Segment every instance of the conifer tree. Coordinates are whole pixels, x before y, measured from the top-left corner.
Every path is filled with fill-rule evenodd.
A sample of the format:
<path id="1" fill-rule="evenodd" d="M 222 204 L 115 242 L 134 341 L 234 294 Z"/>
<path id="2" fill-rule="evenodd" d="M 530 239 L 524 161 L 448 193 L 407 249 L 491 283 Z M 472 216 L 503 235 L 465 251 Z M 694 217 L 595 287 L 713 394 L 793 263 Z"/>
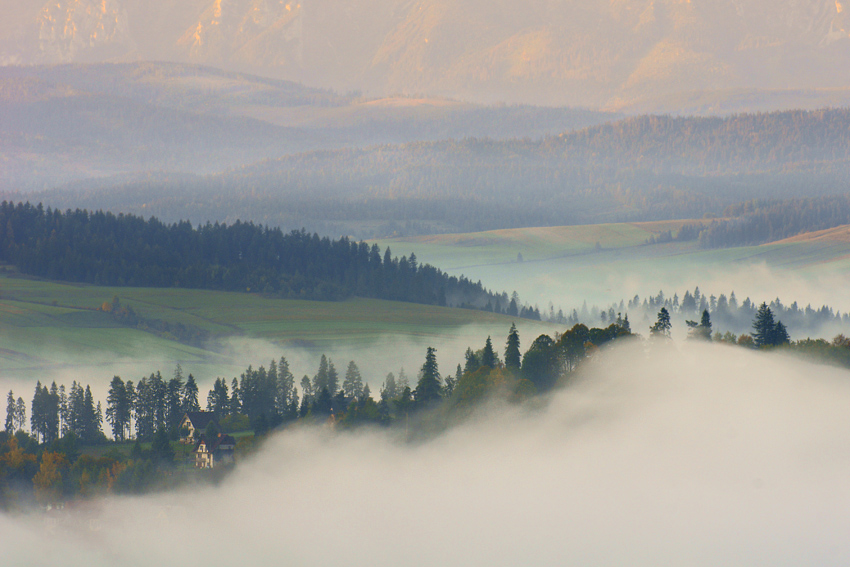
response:
<path id="1" fill-rule="evenodd" d="M 277 380 L 276 407 L 279 414 L 283 415 L 288 412 L 293 399 L 296 398 L 294 377 L 290 370 L 288 362 L 285 357 L 281 357 L 277 369 Z"/>
<path id="2" fill-rule="evenodd" d="M 476 371 L 481 365 L 477 355 L 473 352 L 471 348 L 467 348 L 465 355 L 465 360 L 464 373 L 471 373 Z"/>
<path id="3" fill-rule="evenodd" d="M 126 386 L 122 379 L 118 376 L 114 376 L 110 384 L 107 399 L 106 420 L 112 427 L 113 438 L 117 441 L 124 441 L 130 425 L 131 409 L 131 404 L 127 394 Z"/>
<path id="4" fill-rule="evenodd" d="M 230 402 L 229 415 L 237 415 L 241 413 L 241 405 L 240 401 L 238 380 L 234 377 L 231 383 L 231 393 Z"/>
<path id="5" fill-rule="evenodd" d="M 440 399 L 441 384 L 436 355 L 436 349 L 432 347 L 428 347 L 426 353 L 426 358 L 420 371 L 419 379 L 417 385 L 414 395 L 416 402 L 424 406 Z"/>
<path id="6" fill-rule="evenodd" d="M 384 383 L 380 393 L 382 399 L 391 400 L 395 399 L 398 395 L 396 381 L 394 374 L 391 371 L 387 376 Z"/>
<path id="7" fill-rule="evenodd" d="M 650 332 L 652 336 L 670 338 L 671 324 L 669 313 L 666 308 L 662 307 L 658 314 L 656 323 L 650 327 Z"/>
<path id="8" fill-rule="evenodd" d="M 520 337 L 515 324 L 512 324 L 508 336 L 505 351 L 505 367 L 515 371 L 520 370 L 521 362 Z"/>
<path id="9" fill-rule="evenodd" d="M 774 339 L 776 326 L 772 312 L 764 301 L 759 307 L 752 325 L 753 331 L 753 339 L 756 347 L 758 348 L 775 344 Z"/>
<path id="10" fill-rule="evenodd" d="M 7 396 L 6 414 L 5 423 L 5 431 L 10 435 L 15 432 L 16 410 L 16 401 L 12 390 L 10 390 Z"/>
<path id="11" fill-rule="evenodd" d="M 352 359 L 348 366 L 342 387 L 342 391 L 347 399 L 361 399 L 363 396 L 363 384 L 361 374 L 356 364 Z"/>
<path id="12" fill-rule="evenodd" d="M 16 404 L 16 430 L 22 430 L 25 428 L 27 420 L 26 415 L 26 404 L 22 397 L 18 397 Z"/>
<path id="13" fill-rule="evenodd" d="M 490 336 L 488 336 L 482 354 L 482 366 L 489 368 L 495 368 L 496 364 L 496 356 L 492 345 L 492 341 Z"/>
<path id="14" fill-rule="evenodd" d="M 183 412 L 195 412 L 200 411 L 200 407 L 198 397 L 199 390 L 195 380 L 192 374 L 189 374 L 182 391 L 182 402 L 183 410 L 178 420 L 182 417 Z"/>
<path id="15" fill-rule="evenodd" d="M 333 360 L 328 359 L 328 367 L 327 388 L 331 396 L 334 397 L 339 390 L 339 381 L 338 374 L 332 361 Z"/>

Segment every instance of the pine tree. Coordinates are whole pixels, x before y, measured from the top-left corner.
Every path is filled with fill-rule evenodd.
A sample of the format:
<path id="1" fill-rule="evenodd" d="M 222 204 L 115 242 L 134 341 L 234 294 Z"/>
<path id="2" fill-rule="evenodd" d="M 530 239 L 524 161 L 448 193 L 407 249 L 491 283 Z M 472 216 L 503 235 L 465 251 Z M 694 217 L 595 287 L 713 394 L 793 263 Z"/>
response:
<path id="1" fill-rule="evenodd" d="M 515 371 L 519 371 L 521 366 L 521 361 L 520 338 L 515 324 L 512 324 L 509 333 L 507 340 L 505 352 L 505 365 L 506 367 Z"/>
<path id="2" fill-rule="evenodd" d="M 237 415 L 241 413 L 241 406 L 239 394 L 239 389 L 238 380 L 234 377 L 231 383 L 231 395 L 230 400 L 229 415 Z"/>
<path id="3" fill-rule="evenodd" d="M 361 374 L 356 364 L 352 359 L 348 366 L 342 387 L 342 391 L 347 399 L 356 399 L 360 400 L 363 396 L 363 384 Z"/>
<path id="4" fill-rule="evenodd" d="M 107 399 L 106 420 L 112 427 L 113 438 L 117 441 L 124 441 L 129 427 L 131 407 L 127 394 L 126 386 L 122 379 L 118 376 L 114 376 L 110 384 Z"/>
<path id="5" fill-rule="evenodd" d="M 27 419 L 26 416 L 26 404 L 22 397 L 18 397 L 16 404 L 16 430 L 22 430 L 25 428 Z"/>
<path id="6" fill-rule="evenodd" d="M 774 331 L 773 340 L 774 340 L 773 344 L 778 346 L 779 345 L 786 344 L 790 342 L 790 337 L 785 326 L 781 321 L 777 321 Z"/>
<path id="7" fill-rule="evenodd" d="M 395 399 L 398 395 L 396 381 L 394 374 L 391 371 L 387 376 L 384 383 L 380 393 L 382 399 L 391 400 Z"/>
<path id="8" fill-rule="evenodd" d="M 16 401 L 12 390 L 10 390 L 7 396 L 7 400 L 5 424 L 5 431 L 10 435 L 15 432 L 16 418 Z"/>
<path id="9" fill-rule="evenodd" d="M 182 390 L 182 406 L 183 410 L 178 420 L 182 418 L 182 413 L 189 412 L 196 412 L 200 411 L 200 407 L 198 397 L 199 390 L 195 380 L 192 374 L 190 373 Z"/>
<path id="10" fill-rule="evenodd" d="M 281 356 L 277 371 L 277 381 L 276 404 L 277 412 L 281 415 L 286 414 L 289 410 L 293 398 L 296 398 L 294 377 L 290 370 L 287 360 Z"/>
<path id="11" fill-rule="evenodd" d="M 184 413 L 183 408 L 182 392 L 184 385 L 178 372 L 175 372 L 175 376 L 168 381 L 166 392 L 166 417 L 167 429 L 175 432 L 182 419 Z"/>
<path id="12" fill-rule="evenodd" d="M 658 314 L 656 323 L 650 327 L 650 332 L 652 336 L 669 338 L 672 325 L 671 324 L 669 313 L 666 308 L 662 307 Z"/>
<path id="13" fill-rule="evenodd" d="M 436 349 L 432 347 L 428 347 L 426 353 L 426 358 L 420 371 L 419 379 L 417 385 L 414 396 L 417 403 L 424 406 L 440 399 L 441 385 L 440 378 L 436 356 Z"/>
<path id="14" fill-rule="evenodd" d="M 465 355 L 465 360 L 464 373 L 471 373 L 476 371 L 481 365 L 477 355 L 473 352 L 471 348 L 467 348 Z"/>
<path id="15" fill-rule="evenodd" d="M 492 341 L 490 336 L 488 336 L 482 354 L 482 366 L 490 368 L 495 368 L 496 364 L 496 356 L 492 345 Z"/>
<path id="16" fill-rule="evenodd" d="M 339 381 L 338 374 L 332 361 L 328 358 L 328 369 L 327 388 L 331 396 L 334 397 L 339 390 Z"/>
<path id="17" fill-rule="evenodd" d="M 764 301 L 759 307 L 752 325 L 753 331 L 753 340 L 757 348 L 774 344 L 775 330 L 775 325 L 773 313 Z"/>
<path id="18" fill-rule="evenodd" d="M 328 387 L 328 360 L 325 354 L 322 354 L 320 358 L 319 368 L 316 374 L 313 378 L 312 387 L 313 392 L 317 394 L 321 392 L 321 390 Z"/>

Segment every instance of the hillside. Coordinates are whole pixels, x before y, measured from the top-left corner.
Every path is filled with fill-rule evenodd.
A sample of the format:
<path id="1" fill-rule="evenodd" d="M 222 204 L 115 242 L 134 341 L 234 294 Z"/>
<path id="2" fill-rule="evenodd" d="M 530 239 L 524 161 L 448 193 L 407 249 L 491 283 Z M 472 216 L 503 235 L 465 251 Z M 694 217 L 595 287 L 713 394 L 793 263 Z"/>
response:
<path id="1" fill-rule="evenodd" d="M 283 300 L 258 294 L 190 290 L 91 286 L 22 278 L 11 271 L 1 271 L 0 282 L 0 384 L 6 392 L 21 379 L 28 389 L 32 376 L 81 376 L 101 393 L 115 373 L 133 377 L 142 368 L 148 371 L 159 369 L 168 374 L 177 362 L 207 385 L 223 373 L 240 371 L 248 360 L 260 365 L 283 354 L 310 367 L 322 352 L 329 353 L 342 364 L 360 350 L 357 360 L 375 390 L 384 375 L 368 375 L 367 371 L 405 366 L 409 371 L 417 367 L 426 345 L 439 346 L 448 361 L 450 355 L 462 360 L 460 349 L 468 333 L 504 335 L 514 319 L 486 312 L 365 299 L 355 299 L 342 302 Z M 208 332 L 209 340 L 200 346 L 189 346 L 167 333 L 129 326 L 98 309 L 118 296 L 121 306 L 128 306 L 146 320 Z M 517 320 L 518 326 L 529 334 L 546 324 Z"/>
<path id="2" fill-rule="evenodd" d="M 0 4 L 4 17 L 0 47 L 0 63 L 36 63 L 165 60 L 198 63 L 254 72 L 344 91 L 359 89 L 373 96 L 424 93 L 479 101 L 620 108 L 690 92 L 721 92 L 739 88 L 765 92 L 768 100 L 773 89 L 797 90 L 848 86 L 845 76 L 835 70 L 847 68 L 850 61 L 850 21 L 842 4 L 831 0 L 808 0 L 778 3 L 765 0 L 721 0 L 703 3 L 674 0 L 620 0 L 592 3 L 576 0 L 553 2 L 534 0 L 520 5 L 504 0 L 356 0 L 341 7 L 330 0 L 312 0 L 303 4 L 252 0 L 189 0 L 178 5 L 162 0 L 67 0 L 55 2 L 3 0 Z M 758 99 L 748 110 L 764 108 Z"/>
<path id="3" fill-rule="evenodd" d="M 345 234 L 361 237 L 482 231 L 503 228 L 665 220 L 723 215 L 727 207 L 754 199 L 784 199 L 842 194 L 850 190 L 850 111 L 838 109 L 808 112 L 793 111 L 714 118 L 651 116 L 633 117 L 537 140 L 468 139 L 310 152 L 264 161 L 238 170 L 177 183 L 163 179 L 122 180 L 110 185 L 41 193 L 29 197 L 57 207 L 81 206 L 156 215 L 172 221 L 186 218 L 194 222 L 249 220 L 290 229 L 305 227 L 328 234 Z"/>
<path id="4" fill-rule="evenodd" d="M 451 100 L 396 97 L 373 100 L 311 88 L 295 83 L 188 64 L 158 63 L 132 63 L 19 67 L 0 67 L 0 112 L 5 118 L 0 124 L 0 188 L 27 192 L 92 178 L 161 172 L 204 175 L 308 150 L 469 137 L 514 138 L 538 137 L 598 124 L 618 115 L 573 109 L 520 106 L 488 107 Z"/>

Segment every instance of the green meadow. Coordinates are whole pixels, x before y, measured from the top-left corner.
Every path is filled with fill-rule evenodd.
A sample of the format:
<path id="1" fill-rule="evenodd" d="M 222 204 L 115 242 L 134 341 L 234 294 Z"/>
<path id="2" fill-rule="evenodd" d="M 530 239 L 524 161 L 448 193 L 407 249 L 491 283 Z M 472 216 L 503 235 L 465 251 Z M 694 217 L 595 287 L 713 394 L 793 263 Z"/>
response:
<path id="1" fill-rule="evenodd" d="M 359 298 L 338 302 L 284 300 L 256 294 L 177 289 L 119 288 L 51 282 L 25 278 L 8 272 L 0 277 L 0 377 L 46 374 L 66 370 L 75 376 L 81 371 L 102 374 L 110 372 L 169 371 L 177 362 L 203 378 L 236 372 L 253 361 L 250 356 L 263 356 L 262 361 L 296 350 L 312 354 L 344 348 L 346 356 L 389 342 L 420 345 L 437 344 L 445 345 L 465 334 L 471 326 L 485 329 L 482 341 L 489 332 L 495 336 L 506 334 L 512 319 L 484 312 Z M 201 348 L 184 344 L 170 337 L 122 325 L 98 307 L 116 297 L 142 317 L 187 325 L 210 332 L 212 339 Z M 397 351 L 383 355 L 401 365 Z M 520 325 L 537 328 L 540 324 L 527 322 Z"/>

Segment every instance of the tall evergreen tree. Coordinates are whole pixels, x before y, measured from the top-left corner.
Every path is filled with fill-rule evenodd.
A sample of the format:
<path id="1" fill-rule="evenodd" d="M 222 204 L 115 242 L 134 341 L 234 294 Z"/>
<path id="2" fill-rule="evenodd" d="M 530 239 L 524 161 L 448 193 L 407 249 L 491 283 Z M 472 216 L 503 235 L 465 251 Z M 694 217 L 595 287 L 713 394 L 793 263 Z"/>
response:
<path id="1" fill-rule="evenodd" d="M 363 395 L 363 384 L 361 374 L 355 362 L 353 360 L 349 363 L 342 386 L 342 391 L 347 399 L 362 399 Z"/>
<path id="2" fill-rule="evenodd" d="M 381 395 L 382 399 L 393 400 L 398 396 L 396 381 L 394 374 L 391 371 L 387 376 L 384 382 L 383 386 L 381 390 Z"/>
<path id="3" fill-rule="evenodd" d="M 231 382 L 231 393 L 230 402 L 229 415 L 237 415 L 241 413 L 241 405 L 240 401 L 238 380 L 234 377 Z"/>
<path id="4" fill-rule="evenodd" d="M 15 432 L 16 419 L 16 401 L 12 390 L 10 390 L 7 396 L 6 414 L 5 423 L 5 431 L 10 435 Z"/>
<path id="5" fill-rule="evenodd" d="M 771 310 L 764 301 L 759 307 L 752 325 L 753 331 L 753 339 L 756 347 L 759 348 L 775 344 L 774 342 L 775 334 L 775 323 L 773 314 Z"/>
<path id="6" fill-rule="evenodd" d="M 497 361 L 496 356 L 492 345 L 492 341 L 490 336 L 488 336 L 482 354 L 482 358 L 481 362 L 483 366 L 490 368 L 495 368 Z"/>
<path id="7" fill-rule="evenodd" d="M 176 431 L 182 419 L 184 413 L 183 408 L 182 391 L 184 387 L 181 375 L 176 371 L 174 376 L 168 381 L 166 389 L 166 416 L 167 430 L 172 433 Z"/>
<path id="8" fill-rule="evenodd" d="M 321 390 L 328 387 L 328 360 L 325 354 L 321 354 L 319 366 L 317 373 L 313 378 L 312 387 L 313 392 L 317 395 L 321 392 Z"/>
<path id="9" fill-rule="evenodd" d="M 671 327 L 672 327 L 669 313 L 666 308 L 662 307 L 658 314 L 656 323 L 650 327 L 650 332 L 652 336 L 670 338 Z"/>
<path id="10" fill-rule="evenodd" d="M 182 397 L 183 412 L 195 412 L 200 411 L 200 407 L 198 399 L 198 387 L 192 374 L 189 375 L 183 388 Z"/>
<path id="11" fill-rule="evenodd" d="M 331 397 L 334 397 L 339 390 L 339 377 L 332 360 L 328 359 L 328 370 L 327 387 Z"/>
<path id="12" fill-rule="evenodd" d="M 277 378 L 276 407 L 278 414 L 283 415 L 288 414 L 293 399 L 297 397 L 294 377 L 289 367 L 288 362 L 285 357 L 281 357 L 277 369 Z"/>
<path id="13" fill-rule="evenodd" d="M 27 421 L 26 414 L 26 404 L 22 397 L 18 397 L 16 404 L 16 430 L 24 430 Z"/>
<path id="14" fill-rule="evenodd" d="M 106 420 L 111 425 L 113 437 L 116 441 L 122 441 L 126 440 L 126 435 L 129 429 L 132 405 L 128 397 L 125 382 L 118 376 L 114 376 L 110 384 L 107 400 Z"/>
<path id="15" fill-rule="evenodd" d="M 481 365 L 480 361 L 477 356 L 472 350 L 471 348 L 467 348 L 465 355 L 465 360 L 464 373 L 471 373 L 476 371 Z"/>
<path id="16" fill-rule="evenodd" d="M 421 369 L 417 385 L 414 396 L 417 403 L 424 406 L 432 403 L 440 399 L 441 391 L 442 388 L 436 355 L 436 349 L 432 347 L 428 347 L 426 353 L 426 358 Z"/>
<path id="17" fill-rule="evenodd" d="M 505 366 L 510 369 L 516 371 L 520 370 L 521 364 L 520 337 L 515 324 L 512 324 L 508 336 L 505 351 Z"/>

